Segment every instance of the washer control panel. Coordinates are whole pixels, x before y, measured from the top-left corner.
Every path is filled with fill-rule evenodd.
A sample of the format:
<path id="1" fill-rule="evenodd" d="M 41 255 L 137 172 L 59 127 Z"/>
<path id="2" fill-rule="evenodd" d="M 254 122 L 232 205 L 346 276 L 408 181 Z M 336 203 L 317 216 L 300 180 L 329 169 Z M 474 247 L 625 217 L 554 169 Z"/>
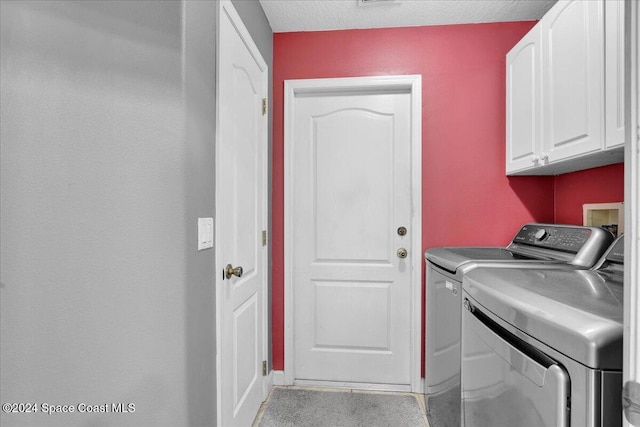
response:
<path id="1" fill-rule="evenodd" d="M 606 258 L 608 261 L 615 262 L 620 264 L 624 264 L 624 236 L 620 236 L 611 246 L 607 253 Z"/>
<path id="2" fill-rule="evenodd" d="M 577 227 L 540 224 L 528 224 L 523 226 L 514 238 L 512 242 L 523 244 L 569 252 L 577 253 L 588 241 L 593 232 L 591 228 L 576 226 Z"/>

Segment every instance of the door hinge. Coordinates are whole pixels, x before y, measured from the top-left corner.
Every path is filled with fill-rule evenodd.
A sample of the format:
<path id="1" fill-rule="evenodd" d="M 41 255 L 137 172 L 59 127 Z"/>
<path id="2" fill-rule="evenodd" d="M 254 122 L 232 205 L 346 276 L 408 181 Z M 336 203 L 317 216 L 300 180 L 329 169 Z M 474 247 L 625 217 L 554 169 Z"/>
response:
<path id="1" fill-rule="evenodd" d="M 267 232 L 268 231 L 264 230 L 262 232 L 262 246 L 266 246 L 267 244 Z"/>
<path id="2" fill-rule="evenodd" d="M 263 361 L 262 364 L 262 374 L 263 376 L 267 376 L 267 361 Z"/>
<path id="3" fill-rule="evenodd" d="M 262 114 L 263 116 L 267 114 L 267 100 L 268 99 L 264 98 L 262 100 Z"/>

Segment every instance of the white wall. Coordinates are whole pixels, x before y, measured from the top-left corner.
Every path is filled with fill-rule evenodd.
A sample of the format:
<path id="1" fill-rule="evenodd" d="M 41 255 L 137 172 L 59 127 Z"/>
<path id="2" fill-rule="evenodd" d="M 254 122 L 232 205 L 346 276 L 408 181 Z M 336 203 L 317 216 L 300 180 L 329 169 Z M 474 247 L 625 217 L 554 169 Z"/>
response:
<path id="1" fill-rule="evenodd" d="M 0 274 L 0 401 L 45 403 L 61 405 L 135 403 L 134 414 L 0 414 L 2 427 L 30 425 L 67 426 L 209 426 L 215 418 L 215 305 L 213 287 L 213 250 L 196 252 L 196 217 L 214 215 L 213 177 L 215 81 L 215 2 L 141 1 L 1 2 L 0 69 L 1 114 L 0 119 Z"/>

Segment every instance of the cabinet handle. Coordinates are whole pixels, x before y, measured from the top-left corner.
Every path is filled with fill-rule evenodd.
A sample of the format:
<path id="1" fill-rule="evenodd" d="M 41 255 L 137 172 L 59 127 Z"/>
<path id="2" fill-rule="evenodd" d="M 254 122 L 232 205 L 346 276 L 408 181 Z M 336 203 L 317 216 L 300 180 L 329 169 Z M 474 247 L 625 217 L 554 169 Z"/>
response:
<path id="1" fill-rule="evenodd" d="M 536 163 L 540 160 L 540 157 L 533 155 L 531 159 L 531 162 L 535 164 Z"/>
<path id="2" fill-rule="evenodd" d="M 548 153 L 543 152 L 541 158 L 540 156 L 540 160 L 544 161 L 548 160 L 549 156 Z"/>

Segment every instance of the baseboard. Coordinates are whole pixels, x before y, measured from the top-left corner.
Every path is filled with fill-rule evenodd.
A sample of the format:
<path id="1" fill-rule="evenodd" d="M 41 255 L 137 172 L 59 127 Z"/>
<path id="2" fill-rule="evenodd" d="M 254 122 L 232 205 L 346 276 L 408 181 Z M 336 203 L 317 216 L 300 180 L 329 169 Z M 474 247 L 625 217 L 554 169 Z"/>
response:
<path id="1" fill-rule="evenodd" d="M 263 396 L 263 400 L 267 399 L 274 385 L 274 371 L 270 371 L 266 378 L 264 383 Z"/>
<path id="2" fill-rule="evenodd" d="M 284 371 L 278 371 L 274 370 L 272 371 L 273 375 L 273 385 L 280 386 L 285 385 L 285 380 Z"/>
<path id="3" fill-rule="evenodd" d="M 398 384 L 386 384 L 364 383 L 341 382 L 333 381 L 303 380 L 295 380 L 293 385 L 304 387 L 324 387 L 338 389 L 350 389 L 354 390 L 377 391 L 411 393 L 411 389 L 410 385 Z"/>
<path id="4" fill-rule="evenodd" d="M 411 392 L 411 388 L 407 385 L 379 384 L 352 383 L 325 381 L 296 380 L 293 385 L 307 387 L 318 387 L 341 388 L 355 389 L 375 391 L 406 392 Z M 286 385 L 284 371 L 276 370 L 272 370 L 269 375 L 269 390 L 274 386 L 282 386 Z M 424 379 L 422 377 L 420 386 L 421 390 L 417 394 L 421 394 L 424 389 Z"/>

